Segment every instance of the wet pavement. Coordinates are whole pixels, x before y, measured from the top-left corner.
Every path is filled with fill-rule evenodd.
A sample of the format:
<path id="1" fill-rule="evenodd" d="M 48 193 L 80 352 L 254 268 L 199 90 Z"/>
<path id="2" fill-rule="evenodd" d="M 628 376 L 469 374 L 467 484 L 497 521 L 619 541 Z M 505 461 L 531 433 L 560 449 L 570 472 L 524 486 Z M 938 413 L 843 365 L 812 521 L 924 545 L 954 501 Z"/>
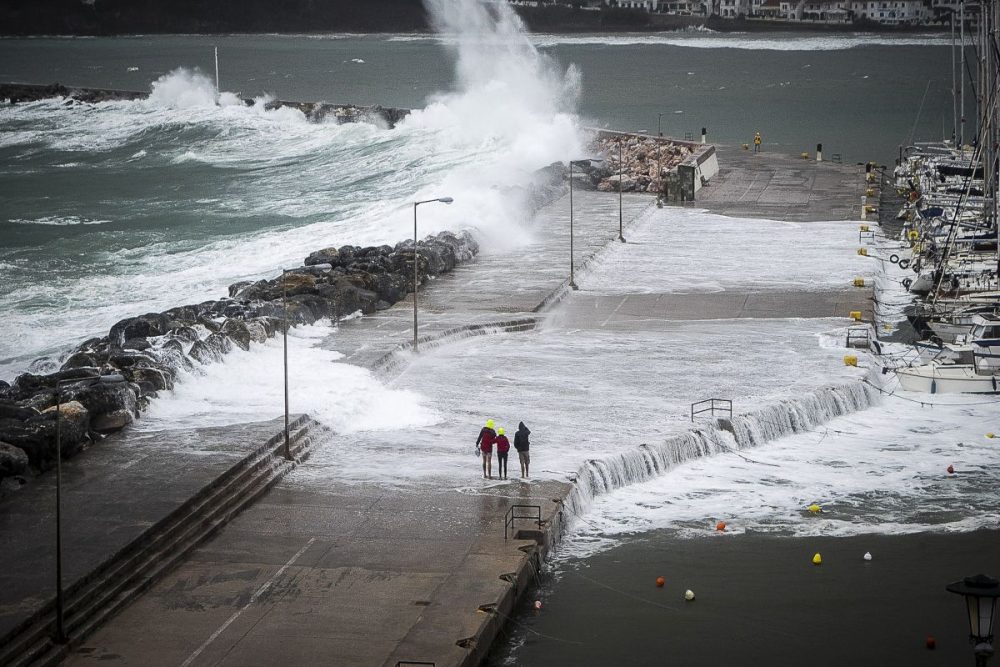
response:
<path id="1" fill-rule="evenodd" d="M 336 468 L 322 470 L 323 483 L 295 483 L 314 464 L 308 461 L 112 621 L 84 642 L 68 664 L 309 664 L 324 661 L 347 665 L 395 664 L 397 660 L 428 660 L 439 664 L 472 664 L 485 653 L 501 618 L 531 570 L 530 540 L 503 541 L 504 515 L 512 504 L 538 505 L 546 519 L 558 521 L 558 500 L 571 486 L 557 481 L 523 483 L 515 481 L 448 490 L 432 487 L 406 490 L 373 484 L 346 484 L 336 481 Z M 419 294 L 421 336 L 438 337 L 457 328 L 538 317 L 538 310 L 568 294 L 568 203 L 565 197 L 542 210 L 535 220 L 531 241 L 514 254 L 486 249 L 476 260 L 439 279 Z M 802 309 L 802 316 L 838 316 L 863 293 L 829 290 L 821 297 L 755 290 L 746 293 L 630 295 L 573 294 L 562 311 L 574 317 L 615 327 L 641 313 L 669 311 L 673 318 L 768 317 L 770 312 Z M 831 202 L 793 191 L 793 160 L 775 158 L 771 176 L 765 174 L 770 157 L 754 157 L 753 174 L 726 164 L 725 155 L 717 195 L 707 187 L 696 206 L 725 207 L 723 199 L 736 197 L 733 214 L 769 218 L 778 213 L 825 221 L 850 212 L 855 193 L 832 190 L 844 167 L 803 186 L 818 192 L 829 186 Z M 412 302 L 406 301 L 378 314 L 343 324 L 324 344 L 346 354 L 344 362 L 372 367 L 412 338 Z M 592 192 L 574 194 L 577 215 L 574 221 L 577 270 L 585 277 L 590 256 L 618 241 L 618 196 Z M 624 197 L 626 226 L 654 204 L 650 196 L 632 195 Z M 123 503 L 115 485 L 94 485 L 93 490 L 126 514 L 142 502 Z M 182 479 L 189 470 L 211 475 L 211 467 L 179 456 L 170 465 Z M 106 465 L 97 447 L 73 461 L 93 474 Z M 242 427 L 263 440 L 275 423 Z M 799 164 L 803 178 L 824 168 Z M 29 538 L 42 550 L 48 540 L 33 532 Z M 400 448 L 399 466 L 407 465 L 407 450 Z M 141 434 L 125 433 L 120 439 L 131 442 Z M 168 444 L 174 431 L 157 435 Z M 80 523 L 101 535 L 97 524 Z"/>

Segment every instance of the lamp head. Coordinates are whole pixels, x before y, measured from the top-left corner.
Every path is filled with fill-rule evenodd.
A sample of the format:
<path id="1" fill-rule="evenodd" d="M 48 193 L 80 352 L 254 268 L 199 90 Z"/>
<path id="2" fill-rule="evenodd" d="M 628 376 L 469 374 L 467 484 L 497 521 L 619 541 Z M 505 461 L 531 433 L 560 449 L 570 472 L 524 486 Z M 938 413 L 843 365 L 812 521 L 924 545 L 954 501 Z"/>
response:
<path id="1" fill-rule="evenodd" d="M 454 199 L 451 197 L 443 197 L 436 200 L 442 203 L 449 204 L 453 203 Z"/>

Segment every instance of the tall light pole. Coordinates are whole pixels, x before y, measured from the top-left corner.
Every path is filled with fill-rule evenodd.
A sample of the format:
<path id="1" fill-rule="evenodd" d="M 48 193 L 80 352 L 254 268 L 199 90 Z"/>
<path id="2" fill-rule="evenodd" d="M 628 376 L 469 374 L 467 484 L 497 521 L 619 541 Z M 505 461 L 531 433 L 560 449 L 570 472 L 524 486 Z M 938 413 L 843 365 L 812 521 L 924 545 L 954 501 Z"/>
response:
<path id="1" fill-rule="evenodd" d="M 586 159 L 570 160 L 569 163 L 570 223 L 570 268 L 569 287 L 574 290 L 578 289 L 574 279 L 574 232 L 573 228 L 574 218 L 573 191 L 573 164 L 589 164 L 592 162 L 599 162 L 604 161 L 599 158 L 584 158 Z"/>
<path id="2" fill-rule="evenodd" d="M 622 143 L 623 145 L 624 135 L 618 135 L 619 161 L 619 241 L 625 244 L 626 240 L 623 235 L 623 150 Z"/>
<path id="3" fill-rule="evenodd" d="M 657 197 L 662 199 L 662 194 L 661 190 L 662 186 L 661 161 L 661 149 L 662 137 L 661 120 L 664 113 L 658 113 L 658 122 L 657 126 L 658 130 L 657 135 L 657 170 L 656 174 L 657 190 Z"/>
<path id="4" fill-rule="evenodd" d="M 119 374 L 107 375 L 68 379 L 57 381 L 55 390 L 56 408 L 56 490 L 55 498 L 56 506 L 55 520 L 56 532 L 56 616 L 55 641 L 60 644 L 65 644 L 68 640 L 65 630 L 64 620 L 65 614 L 65 605 L 62 572 L 61 504 L 61 393 L 63 386 L 71 384 L 79 384 L 85 382 L 92 384 L 99 382 L 109 384 L 125 384 L 125 378 Z"/>
<path id="5" fill-rule="evenodd" d="M 414 244 L 413 251 L 414 255 L 413 260 L 414 277 L 413 304 L 413 349 L 414 353 L 418 353 L 418 283 L 418 247 L 417 249 L 418 237 L 417 207 L 422 204 L 436 202 L 447 204 L 453 203 L 454 199 L 451 197 L 442 197 L 414 202 L 413 208 L 414 216 Z"/>
<path id="6" fill-rule="evenodd" d="M 283 350 L 284 410 L 284 455 L 286 460 L 293 460 L 290 450 L 289 421 L 289 392 L 288 369 L 288 355 L 287 332 L 289 327 L 287 307 L 287 282 L 286 277 L 289 272 L 299 272 L 306 271 L 310 272 L 332 270 L 332 264 L 324 263 L 291 269 L 282 269 L 281 282 L 282 286 L 283 326 L 282 330 Z"/>

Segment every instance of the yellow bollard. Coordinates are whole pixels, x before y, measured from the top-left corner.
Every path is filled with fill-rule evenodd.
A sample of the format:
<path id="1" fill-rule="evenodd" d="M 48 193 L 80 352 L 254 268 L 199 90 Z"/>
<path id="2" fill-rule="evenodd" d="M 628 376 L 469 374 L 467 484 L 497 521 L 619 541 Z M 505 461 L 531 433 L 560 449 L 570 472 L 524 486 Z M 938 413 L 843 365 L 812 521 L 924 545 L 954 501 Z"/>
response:
<path id="1" fill-rule="evenodd" d="M 744 143 L 744 144 L 741 145 L 742 150 L 749 150 L 749 144 Z"/>
<path id="2" fill-rule="evenodd" d="M 801 158 L 807 160 L 809 159 L 809 153 L 807 152 L 802 152 L 801 154 Z"/>
<path id="3" fill-rule="evenodd" d="M 867 196 L 872 197 L 870 196 L 874 196 L 875 192 L 874 188 L 866 188 L 865 192 Z"/>
<path id="4" fill-rule="evenodd" d="M 857 251 L 857 255 L 862 256 L 868 256 L 868 252 L 867 248 L 858 248 Z"/>
<path id="5" fill-rule="evenodd" d="M 858 357 L 854 355 L 845 355 L 843 359 L 845 366 L 857 367 L 858 363 Z"/>
<path id="6" fill-rule="evenodd" d="M 865 224 L 859 226 L 859 231 L 862 232 L 868 232 L 871 230 L 870 229 L 869 225 Z"/>
<path id="7" fill-rule="evenodd" d="M 907 235 L 908 239 L 911 240 L 918 240 L 920 236 L 919 232 L 916 230 L 910 230 Z"/>
<path id="8" fill-rule="evenodd" d="M 854 279 L 853 284 L 856 287 L 865 287 L 865 282 L 864 278 L 858 277 Z"/>
<path id="9" fill-rule="evenodd" d="M 862 312 L 860 311 L 850 311 L 849 316 L 849 317 L 855 320 L 856 321 L 861 321 L 862 317 Z"/>

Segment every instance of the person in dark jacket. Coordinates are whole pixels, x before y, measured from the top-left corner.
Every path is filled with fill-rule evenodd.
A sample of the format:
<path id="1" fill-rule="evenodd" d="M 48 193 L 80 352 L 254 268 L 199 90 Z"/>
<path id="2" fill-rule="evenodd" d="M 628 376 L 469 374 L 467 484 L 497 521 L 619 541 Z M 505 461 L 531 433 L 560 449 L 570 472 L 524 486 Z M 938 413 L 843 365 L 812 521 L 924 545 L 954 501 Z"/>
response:
<path id="1" fill-rule="evenodd" d="M 530 431 L 522 421 L 519 425 L 514 437 L 514 447 L 518 453 L 521 471 L 521 478 L 529 478 L 529 465 L 530 461 L 529 450 L 529 439 Z"/>
<path id="2" fill-rule="evenodd" d="M 492 479 L 492 472 L 491 468 L 493 445 L 497 437 L 494 428 L 494 421 L 489 418 L 477 437 L 476 444 L 477 451 L 481 451 L 483 468 L 483 478 Z"/>
<path id="3" fill-rule="evenodd" d="M 498 434 L 495 442 L 497 451 L 498 467 L 498 475 L 500 479 L 507 479 L 507 467 L 508 453 L 510 448 L 510 444 L 504 432 L 503 427 L 496 430 Z"/>

